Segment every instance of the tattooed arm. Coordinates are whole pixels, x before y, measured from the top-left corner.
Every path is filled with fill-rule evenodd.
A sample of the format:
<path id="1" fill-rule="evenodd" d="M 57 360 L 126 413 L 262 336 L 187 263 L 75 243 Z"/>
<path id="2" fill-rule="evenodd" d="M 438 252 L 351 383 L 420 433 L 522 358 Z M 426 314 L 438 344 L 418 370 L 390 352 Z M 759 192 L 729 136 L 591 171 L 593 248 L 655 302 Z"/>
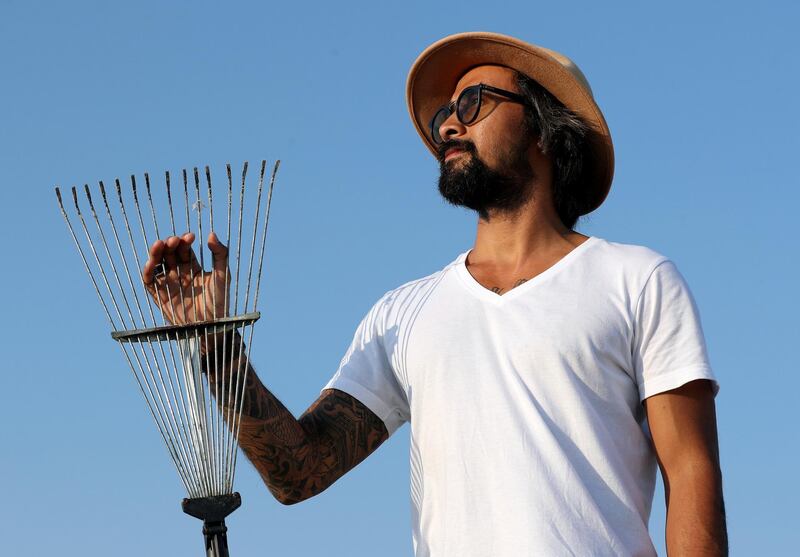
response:
<path id="1" fill-rule="evenodd" d="M 231 369 L 247 369 L 242 402 L 243 406 L 239 440 L 239 444 L 275 497 L 284 504 L 296 503 L 320 493 L 376 449 L 388 436 L 384 423 L 360 402 L 344 392 L 329 389 L 297 420 L 260 381 L 244 355 L 237 357 L 229 351 L 224 357 Z M 191 246 L 196 237 L 192 233 L 156 241 L 151 247 L 148 260 L 142 271 L 143 282 L 169 323 L 179 324 L 205 319 L 213 315 L 228 315 L 224 303 L 231 298 L 225 295 L 230 277 L 227 268 L 228 251 L 213 232 L 208 235 L 208 248 L 212 252 L 213 266 L 212 271 L 205 271 L 199 264 Z M 212 383 L 225 376 L 230 383 L 230 369 L 217 375 L 215 365 L 205 365 L 218 360 L 212 352 L 206 353 L 205 342 L 201 341 L 200 349 L 202 365 Z M 225 346 L 239 354 L 245 354 L 239 335 L 225 341 L 212 335 L 207 341 L 210 350 Z M 221 379 L 213 393 L 222 393 Z M 158 266 L 163 265 L 163 273 L 156 275 Z M 222 407 L 229 402 L 217 400 Z"/>
<path id="2" fill-rule="evenodd" d="M 235 360 L 233 364 L 246 366 L 247 372 L 244 392 L 239 444 L 273 495 L 283 504 L 294 504 L 320 493 L 363 460 L 389 437 L 384 422 L 359 401 L 342 391 L 327 389 L 298 420 L 285 407 L 261 382 L 248 362 Z M 240 346 L 237 339 L 231 346 Z M 215 361 L 211 353 L 208 361 Z"/>

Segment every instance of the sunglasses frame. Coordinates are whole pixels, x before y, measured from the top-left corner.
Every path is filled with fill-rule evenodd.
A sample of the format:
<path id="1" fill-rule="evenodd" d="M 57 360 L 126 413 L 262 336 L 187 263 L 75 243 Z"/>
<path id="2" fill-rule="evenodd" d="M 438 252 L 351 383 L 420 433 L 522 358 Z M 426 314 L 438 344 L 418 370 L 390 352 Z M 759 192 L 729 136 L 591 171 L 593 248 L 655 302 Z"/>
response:
<path id="1" fill-rule="evenodd" d="M 513 92 L 480 83 L 465 88 L 454 101 L 440 107 L 434 114 L 430 122 L 430 133 L 431 139 L 435 145 L 441 145 L 444 141 L 438 131 L 438 126 L 434 125 L 441 112 L 446 112 L 445 118 L 440 122 L 443 123 L 455 112 L 458 120 L 461 124 L 467 126 L 474 123 L 481 111 L 483 92 L 486 91 L 504 97 L 508 100 L 528 106 L 528 100 L 523 96 Z M 474 116 L 468 120 L 463 119 L 461 112 L 458 108 L 463 96 L 478 89 L 477 98 L 477 105 Z"/>

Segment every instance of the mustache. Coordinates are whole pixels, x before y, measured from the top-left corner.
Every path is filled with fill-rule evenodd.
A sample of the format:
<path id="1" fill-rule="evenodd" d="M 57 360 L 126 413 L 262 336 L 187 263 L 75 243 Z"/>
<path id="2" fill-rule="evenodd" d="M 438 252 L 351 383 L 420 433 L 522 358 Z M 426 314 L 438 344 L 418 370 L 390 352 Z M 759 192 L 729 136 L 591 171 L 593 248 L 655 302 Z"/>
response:
<path id="1" fill-rule="evenodd" d="M 460 149 L 471 154 L 475 155 L 477 151 L 474 144 L 470 141 L 466 140 L 454 140 L 450 139 L 440 144 L 437 149 L 437 157 L 440 163 L 444 162 L 445 153 L 452 148 Z"/>

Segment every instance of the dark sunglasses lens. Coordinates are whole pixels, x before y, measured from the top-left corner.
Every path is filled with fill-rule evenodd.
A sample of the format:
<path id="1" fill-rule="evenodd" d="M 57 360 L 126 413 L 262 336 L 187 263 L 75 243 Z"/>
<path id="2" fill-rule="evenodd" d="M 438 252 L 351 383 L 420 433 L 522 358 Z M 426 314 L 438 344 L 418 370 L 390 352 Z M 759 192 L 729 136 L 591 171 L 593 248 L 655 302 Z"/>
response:
<path id="1" fill-rule="evenodd" d="M 443 107 L 437 111 L 431 122 L 431 136 L 435 144 L 441 144 L 443 140 L 440 134 L 439 129 L 444 122 L 446 121 L 450 114 L 449 108 Z"/>
<path id="2" fill-rule="evenodd" d="M 477 118 L 480 105 L 480 86 L 473 86 L 465 89 L 458 98 L 457 113 L 459 120 L 464 124 L 470 124 Z"/>

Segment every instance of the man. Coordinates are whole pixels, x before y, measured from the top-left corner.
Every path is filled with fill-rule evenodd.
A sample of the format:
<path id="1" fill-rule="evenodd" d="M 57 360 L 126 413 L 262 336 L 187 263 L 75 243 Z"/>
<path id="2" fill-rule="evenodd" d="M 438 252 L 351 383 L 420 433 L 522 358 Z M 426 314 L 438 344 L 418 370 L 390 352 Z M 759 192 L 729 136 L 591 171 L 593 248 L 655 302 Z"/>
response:
<path id="1" fill-rule="evenodd" d="M 572 230 L 578 217 L 597 208 L 607 195 L 613 172 L 613 151 L 609 131 L 583 75 L 565 56 L 509 37 L 484 32 L 450 36 L 429 47 L 414 64 L 408 79 L 409 110 L 419 134 L 441 163 L 440 192 L 449 202 L 476 210 L 479 216 L 475 246 L 437 273 L 387 292 L 364 318 L 337 372 L 316 402 L 296 420 L 249 369 L 239 443 L 277 500 L 290 505 L 318 494 L 365 458 L 405 422 L 410 420 L 414 551 L 417 556 L 654 555 L 647 528 L 658 461 L 664 477 L 667 503 L 667 546 L 670 555 L 724 555 L 727 547 L 713 399 L 718 389 L 709 365 L 696 307 L 684 281 L 670 260 L 645 248 L 589 238 Z M 154 243 L 143 277 L 147 286 L 180 274 L 182 263 L 190 262 L 193 234 Z M 226 268 L 227 250 L 211 233 L 208 244 L 216 261 L 211 280 Z M 171 273 L 155 278 L 154 269 L 163 259 Z"/>

